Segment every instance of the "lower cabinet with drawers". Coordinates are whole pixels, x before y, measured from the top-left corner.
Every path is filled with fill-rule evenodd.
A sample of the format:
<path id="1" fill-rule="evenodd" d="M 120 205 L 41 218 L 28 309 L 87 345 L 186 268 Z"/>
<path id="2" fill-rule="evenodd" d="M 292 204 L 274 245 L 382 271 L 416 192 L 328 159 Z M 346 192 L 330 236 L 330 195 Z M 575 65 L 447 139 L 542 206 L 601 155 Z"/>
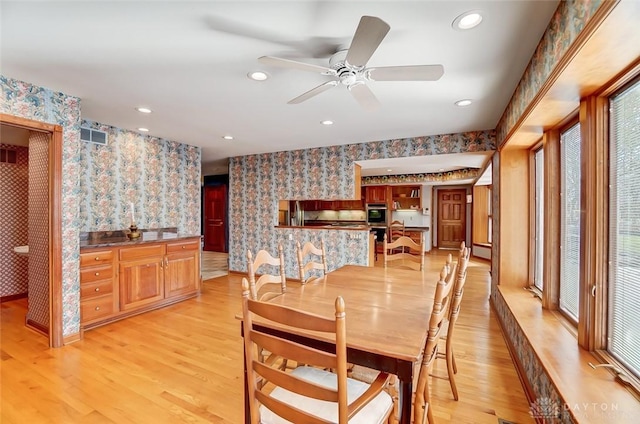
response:
<path id="1" fill-rule="evenodd" d="M 87 329 L 129 316 L 168 305 L 198 295 L 200 290 L 200 237 L 173 241 L 108 247 L 82 248 L 80 254 L 81 327 Z"/>

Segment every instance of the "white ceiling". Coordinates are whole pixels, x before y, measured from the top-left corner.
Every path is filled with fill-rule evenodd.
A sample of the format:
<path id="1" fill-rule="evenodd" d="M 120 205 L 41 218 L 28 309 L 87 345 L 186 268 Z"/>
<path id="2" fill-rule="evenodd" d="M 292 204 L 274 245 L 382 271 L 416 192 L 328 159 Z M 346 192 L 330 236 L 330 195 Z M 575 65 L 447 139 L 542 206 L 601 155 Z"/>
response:
<path id="1" fill-rule="evenodd" d="M 495 128 L 517 84 L 559 1 L 555 0 L 467 1 L 234 1 L 162 2 L 158 1 L 26 2 L 0 2 L 0 55 L 2 74 L 81 98 L 82 118 L 127 129 L 150 128 L 148 134 L 202 147 L 203 171 L 215 173 L 215 166 L 230 156 Z M 372 82 L 368 84 L 383 106 L 374 112 L 364 111 L 341 85 L 296 106 L 286 102 L 331 78 L 315 73 L 264 66 L 256 59 L 266 54 L 328 67 L 328 46 L 348 45 L 362 15 L 377 16 L 390 24 L 391 30 L 368 62 L 368 66 L 443 64 L 444 76 L 436 82 Z M 451 23 L 461 12 L 480 10 L 485 18 L 477 28 L 465 32 L 453 29 Z M 262 83 L 247 79 L 248 71 L 265 70 L 271 77 Z M 474 100 L 473 105 L 460 109 L 453 102 L 466 98 Z M 133 108 L 144 104 L 155 112 L 144 116 Z M 331 119 L 336 124 L 322 127 L 320 120 Z M 236 137 L 231 141 L 221 139 L 224 134 Z"/>

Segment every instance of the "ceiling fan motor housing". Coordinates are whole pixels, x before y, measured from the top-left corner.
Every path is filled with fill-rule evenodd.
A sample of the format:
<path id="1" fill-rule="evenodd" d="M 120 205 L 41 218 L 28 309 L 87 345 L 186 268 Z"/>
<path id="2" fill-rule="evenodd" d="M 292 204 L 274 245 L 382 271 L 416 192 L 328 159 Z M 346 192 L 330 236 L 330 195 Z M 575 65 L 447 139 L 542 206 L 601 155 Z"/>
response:
<path id="1" fill-rule="evenodd" d="M 348 50 L 344 49 L 339 51 L 330 57 L 329 62 L 330 68 L 334 70 L 342 85 L 350 86 L 358 81 L 362 82 L 365 76 L 363 70 L 365 68 L 359 69 L 351 65 L 345 60 Z"/>

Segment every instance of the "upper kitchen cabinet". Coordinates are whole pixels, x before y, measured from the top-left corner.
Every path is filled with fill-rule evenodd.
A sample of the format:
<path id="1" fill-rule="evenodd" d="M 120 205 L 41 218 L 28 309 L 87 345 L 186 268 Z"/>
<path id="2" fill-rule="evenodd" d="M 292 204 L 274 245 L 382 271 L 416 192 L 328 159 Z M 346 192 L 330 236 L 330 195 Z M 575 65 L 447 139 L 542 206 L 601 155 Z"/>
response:
<path id="1" fill-rule="evenodd" d="M 392 199 L 392 205 L 394 210 L 419 210 L 421 207 L 421 185 L 400 185 L 391 187 Z"/>
<path id="2" fill-rule="evenodd" d="M 386 203 L 388 198 L 389 186 L 365 186 L 365 202 L 368 204 L 375 203 L 382 204 Z"/>

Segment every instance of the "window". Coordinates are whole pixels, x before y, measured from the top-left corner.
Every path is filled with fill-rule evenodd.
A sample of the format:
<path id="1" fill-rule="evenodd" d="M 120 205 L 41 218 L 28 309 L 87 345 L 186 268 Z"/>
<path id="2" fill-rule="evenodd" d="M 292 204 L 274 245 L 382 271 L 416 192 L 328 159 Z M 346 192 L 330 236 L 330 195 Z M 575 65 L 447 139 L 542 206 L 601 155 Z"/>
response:
<path id="1" fill-rule="evenodd" d="M 636 376 L 640 377 L 640 194 L 640 168 L 637 163 L 640 156 L 640 80 L 610 99 L 610 126 L 609 155 L 610 159 L 609 228 L 609 278 L 608 289 L 609 295 L 607 348 L 608 352 L 633 372 Z"/>
<path id="2" fill-rule="evenodd" d="M 560 229 L 561 227 L 559 308 L 577 323 L 579 315 L 578 307 L 580 272 L 580 183 L 581 176 L 580 163 L 581 142 L 580 135 L 580 124 L 576 124 L 563 131 L 560 135 L 561 196 L 560 203 Z"/>
<path id="3" fill-rule="evenodd" d="M 543 255 L 544 235 L 544 155 L 543 148 L 541 147 L 534 152 L 534 206 L 535 210 L 534 217 L 534 258 L 533 285 L 539 290 L 543 291 L 543 273 L 544 259 Z"/>

